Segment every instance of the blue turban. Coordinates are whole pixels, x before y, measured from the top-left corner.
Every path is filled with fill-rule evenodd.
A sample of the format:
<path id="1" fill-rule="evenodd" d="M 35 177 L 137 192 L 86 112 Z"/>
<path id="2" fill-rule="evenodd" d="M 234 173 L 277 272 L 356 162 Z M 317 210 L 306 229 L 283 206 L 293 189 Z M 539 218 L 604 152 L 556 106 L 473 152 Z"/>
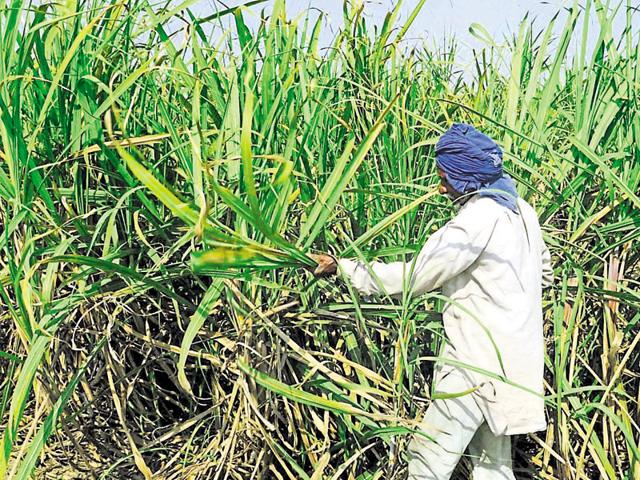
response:
<path id="1" fill-rule="evenodd" d="M 458 192 L 462 194 L 474 192 L 481 196 L 489 197 L 518 214 L 518 209 L 516 203 L 518 197 L 513 180 L 507 175 L 503 173 L 502 164 L 502 150 L 492 139 L 477 130 L 471 125 L 456 123 L 440 137 L 436 147 L 436 162 L 438 167 L 443 170 L 450 185 Z"/>

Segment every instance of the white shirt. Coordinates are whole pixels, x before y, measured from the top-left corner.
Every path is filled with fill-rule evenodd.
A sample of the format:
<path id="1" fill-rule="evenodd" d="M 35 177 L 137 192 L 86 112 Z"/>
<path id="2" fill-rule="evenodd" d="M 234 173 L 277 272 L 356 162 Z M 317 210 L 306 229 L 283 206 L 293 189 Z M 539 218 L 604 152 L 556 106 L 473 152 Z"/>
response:
<path id="1" fill-rule="evenodd" d="M 463 206 L 455 217 L 430 237 L 414 261 L 388 263 L 372 262 L 367 266 L 361 262 L 345 259 L 339 260 L 339 266 L 357 290 L 366 295 L 386 293 L 391 296 L 401 294 L 405 283 L 414 295 L 440 288 L 449 300 L 443 311 L 443 322 L 448 341 L 441 354 L 443 361 L 436 369 L 436 391 L 439 380 L 453 370 L 462 370 L 469 381 L 470 388 L 477 387 L 473 394 L 491 429 L 495 435 L 526 433 L 546 429 L 543 394 L 544 348 L 541 297 L 542 286 L 550 284 L 552 279 L 549 252 L 543 240 L 536 212 L 525 200 L 518 199 L 519 215 L 487 197 L 474 196 Z M 495 374 L 491 376 L 462 367 L 460 363 Z"/>

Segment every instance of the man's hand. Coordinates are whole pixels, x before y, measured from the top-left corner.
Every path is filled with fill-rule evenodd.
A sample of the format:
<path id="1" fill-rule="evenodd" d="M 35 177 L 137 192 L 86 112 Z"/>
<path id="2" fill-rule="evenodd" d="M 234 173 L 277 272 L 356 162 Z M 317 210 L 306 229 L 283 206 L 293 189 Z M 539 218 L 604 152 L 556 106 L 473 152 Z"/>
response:
<path id="1" fill-rule="evenodd" d="M 326 254 L 307 254 L 310 258 L 317 262 L 317 267 L 313 270 L 313 274 L 317 277 L 327 277 L 335 274 L 337 270 L 337 260 L 333 256 Z"/>

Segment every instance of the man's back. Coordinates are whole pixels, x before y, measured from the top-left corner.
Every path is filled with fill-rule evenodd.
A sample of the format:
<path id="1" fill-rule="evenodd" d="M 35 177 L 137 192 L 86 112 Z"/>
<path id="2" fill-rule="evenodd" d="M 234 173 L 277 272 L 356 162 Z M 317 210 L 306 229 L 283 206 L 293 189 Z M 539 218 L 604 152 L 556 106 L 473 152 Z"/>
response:
<path id="1" fill-rule="evenodd" d="M 518 200 L 518 214 L 487 198 L 473 197 L 450 223 L 469 232 L 485 232 L 474 236 L 478 241 L 459 245 L 459 254 L 463 257 L 475 257 L 468 267 L 442 284 L 442 294 L 450 299 L 443 312 L 444 325 L 449 343 L 445 348 L 443 356 L 473 367 L 465 371 L 471 387 L 481 385 L 475 394 L 490 426 L 494 433 L 511 434 L 545 428 L 543 403 L 542 395 L 543 345 L 541 294 L 544 259 L 548 258 L 536 214 L 532 207 L 522 199 Z M 444 375 L 453 368 L 444 366 L 439 375 Z M 479 371 L 487 371 L 494 375 L 484 375 Z M 505 376 L 507 383 L 496 378 Z M 508 384 L 514 383 L 526 389 Z"/>
<path id="2" fill-rule="evenodd" d="M 436 377 L 436 385 L 442 377 L 455 370 L 467 378 L 469 389 L 476 388 L 474 395 L 492 431 L 498 435 L 537 431 L 545 428 L 542 378 L 544 366 L 541 297 L 543 277 L 549 275 L 549 255 L 543 241 L 536 213 L 526 201 L 518 199 L 518 211 L 514 212 L 490 198 L 475 195 L 466 202 L 455 217 L 430 237 L 413 262 L 373 263 L 366 265 L 352 260 L 340 259 L 340 266 L 356 289 L 365 294 L 400 294 L 405 285 L 418 295 L 441 287 L 443 295 L 449 299 L 443 311 L 443 319 L 447 340 Z"/>

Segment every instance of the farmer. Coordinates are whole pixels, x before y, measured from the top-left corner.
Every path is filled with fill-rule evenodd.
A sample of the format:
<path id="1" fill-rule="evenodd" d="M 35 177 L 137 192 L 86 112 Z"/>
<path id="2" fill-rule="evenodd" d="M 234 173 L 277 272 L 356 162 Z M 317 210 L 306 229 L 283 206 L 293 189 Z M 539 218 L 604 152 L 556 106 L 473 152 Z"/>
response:
<path id="1" fill-rule="evenodd" d="M 364 263 L 347 259 L 336 260 L 331 255 L 315 255 L 318 265 L 314 272 L 318 276 L 332 275 L 339 268 L 361 294 L 400 294 L 405 282 L 415 295 L 438 289 L 449 299 L 443 311 L 443 321 L 447 340 L 435 368 L 435 393 L 459 394 L 438 396 L 430 403 L 421 425 L 422 431 L 436 442 L 416 434 L 409 446 L 409 478 L 413 480 L 444 480 L 449 478 L 467 446 L 474 466 L 473 480 L 515 479 L 511 462 L 511 436 L 546 429 L 543 396 L 544 349 L 541 300 L 542 286 L 550 284 L 552 277 L 549 252 L 544 244 L 537 216 L 533 208 L 517 194 L 513 180 L 502 170 L 502 151 L 495 142 L 468 124 L 455 124 L 439 138 L 436 148 L 436 162 L 441 183 L 438 189 L 461 207 L 457 215 L 429 238 L 414 262 Z"/>

